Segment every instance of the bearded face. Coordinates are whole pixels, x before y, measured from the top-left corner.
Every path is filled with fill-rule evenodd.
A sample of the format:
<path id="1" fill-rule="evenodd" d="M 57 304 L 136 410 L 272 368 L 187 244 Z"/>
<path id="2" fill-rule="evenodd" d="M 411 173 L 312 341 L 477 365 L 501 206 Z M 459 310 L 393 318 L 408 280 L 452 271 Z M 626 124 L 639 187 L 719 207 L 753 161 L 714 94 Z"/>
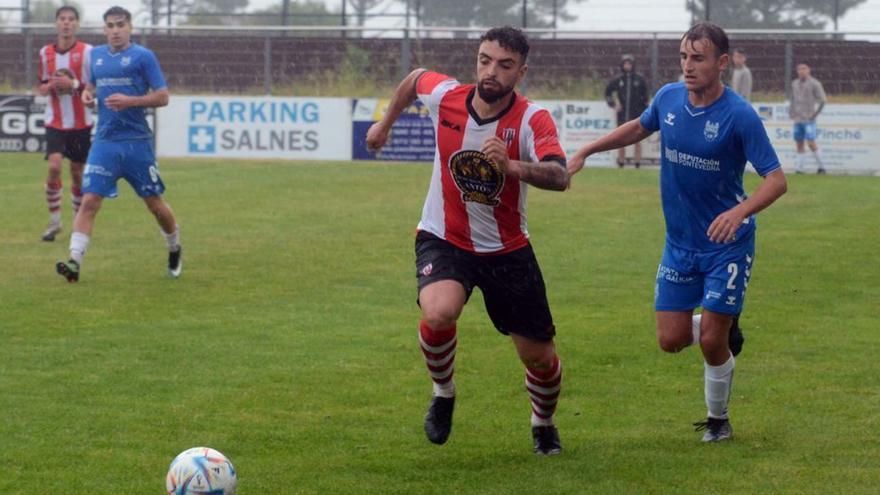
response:
<path id="1" fill-rule="evenodd" d="M 505 86 L 495 79 L 490 77 L 488 77 L 478 82 L 477 88 L 478 93 L 481 99 L 487 103 L 494 103 L 500 100 L 509 94 L 514 90 L 514 85 Z"/>
<path id="2" fill-rule="evenodd" d="M 484 41 L 480 47 L 477 59 L 477 91 L 480 98 L 487 103 L 494 103 L 506 97 L 513 92 L 519 81 L 524 77 L 528 67 L 519 53 L 513 52 L 503 47 L 496 41 Z"/>

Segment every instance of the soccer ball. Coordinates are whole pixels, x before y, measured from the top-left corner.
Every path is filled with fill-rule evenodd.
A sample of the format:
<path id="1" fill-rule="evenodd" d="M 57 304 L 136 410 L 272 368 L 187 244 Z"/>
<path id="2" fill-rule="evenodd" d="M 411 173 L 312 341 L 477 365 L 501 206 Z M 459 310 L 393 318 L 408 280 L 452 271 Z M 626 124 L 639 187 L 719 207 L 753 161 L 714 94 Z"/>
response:
<path id="1" fill-rule="evenodd" d="M 219 451 L 206 447 L 195 447 L 187 450 L 178 455 L 171 463 L 166 478 L 166 488 L 168 495 L 235 495 L 237 479 L 235 470 L 231 462 Z"/>

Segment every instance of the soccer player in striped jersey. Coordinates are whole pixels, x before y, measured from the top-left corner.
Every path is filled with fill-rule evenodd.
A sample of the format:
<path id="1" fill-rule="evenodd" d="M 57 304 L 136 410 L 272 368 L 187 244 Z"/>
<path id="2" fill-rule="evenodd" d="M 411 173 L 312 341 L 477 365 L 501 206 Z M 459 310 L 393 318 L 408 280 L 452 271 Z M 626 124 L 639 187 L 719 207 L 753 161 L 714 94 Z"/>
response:
<path id="1" fill-rule="evenodd" d="M 55 16 L 57 39 L 56 43 L 44 46 L 39 53 L 37 94 L 48 97 L 45 116 L 48 170 L 45 191 L 50 217 L 49 223 L 42 237 L 43 241 L 54 241 L 57 234 L 61 231 L 62 167 L 64 157 L 69 160 L 71 177 L 71 199 L 74 217 L 82 201 L 81 184 L 84 164 L 90 148 L 92 123 L 92 113 L 85 108 L 80 98 L 80 90 L 89 78 L 89 62 L 92 46 L 76 39 L 79 22 L 79 13 L 75 7 L 66 5 L 57 9 Z"/>
<path id="2" fill-rule="evenodd" d="M 427 107 L 435 127 L 436 150 L 432 176 L 415 242 L 418 298 L 422 318 L 419 327 L 420 344 L 433 382 L 433 392 L 424 427 L 430 442 L 443 445 L 450 434 L 455 394 L 453 371 L 457 340 L 456 322 L 474 287 L 481 288 L 489 317 L 500 334 L 509 335 L 525 368 L 525 382 L 531 405 L 531 422 L 535 453 L 542 455 L 560 454 L 562 448 L 553 418 L 561 386 L 562 368 L 554 344 L 555 329 L 547 300 L 544 282 L 529 240 L 525 212 L 527 185 L 563 192 L 569 184 L 564 155 L 551 114 L 514 91 L 527 72 L 528 39 L 515 27 L 492 28 L 481 37 L 477 58 L 477 84 L 462 84 L 447 75 L 422 69 L 415 70 L 400 83 L 383 118 L 369 129 L 366 140 L 370 149 L 377 150 L 387 142 L 392 125 L 402 111 L 418 99 Z"/>
<path id="3" fill-rule="evenodd" d="M 71 282 L 78 282 L 83 258 L 89 245 L 95 218 L 105 198 L 117 197 L 117 181 L 122 178 L 129 183 L 156 219 L 168 248 L 168 274 L 175 278 L 181 274 L 182 266 L 179 230 L 173 213 L 162 197 L 165 187 L 160 175 L 153 147 L 153 136 L 145 116 L 145 108 L 167 106 L 170 97 L 163 73 L 153 52 L 142 46 L 131 42 L 132 29 L 130 12 L 116 5 L 104 13 L 104 32 L 109 43 L 94 48 L 92 52 L 89 81 L 82 94 L 83 103 L 89 106 L 97 106 L 99 118 L 93 145 L 89 153 L 83 179 L 83 204 L 75 220 L 70 241 L 69 260 L 56 262 L 56 272 Z"/>
<path id="4" fill-rule="evenodd" d="M 785 176 L 759 116 L 749 103 L 720 81 L 729 61 L 729 40 L 723 29 L 709 22 L 694 25 L 682 38 L 680 44 L 680 61 L 685 82 L 668 84 L 659 90 L 650 106 L 642 115 L 596 141 L 583 146 L 569 161 L 568 167 L 572 176 L 581 169 L 587 156 L 625 146 L 643 140 L 655 131 L 661 131 L 661 197 L 666 225 L 666 244 L 656 276 L 655 299 L 657 334 L 660 347 L 666 352 L 676 352 L 699 342 L 704 360 L 704 392 L 708 412 L 706 421 L 695 423 L 699 432 L 705 430 L 703 442 L 715 442 L 730 439 L 732 434 L 728 413 L 735 361 L 743 340 L 736 321 L 741 312 L 755 254 L 756 214 L 776 201 L 787 189 Z M 743 190 L 743 174 L 747 160 L 764 180 L 749 198 Z M 694 315 L 696 307 L 702 307 L 702 313 Z"/>

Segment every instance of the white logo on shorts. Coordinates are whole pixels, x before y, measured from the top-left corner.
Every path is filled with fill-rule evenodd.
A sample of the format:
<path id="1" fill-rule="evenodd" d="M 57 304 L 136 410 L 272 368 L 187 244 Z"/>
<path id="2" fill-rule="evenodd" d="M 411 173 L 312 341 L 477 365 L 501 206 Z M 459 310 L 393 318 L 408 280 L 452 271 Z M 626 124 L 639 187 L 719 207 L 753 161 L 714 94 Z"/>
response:
<path id="1" fill-rule="evenodd" d="M 428 276 L 432 273 L 432 269 L 433 269 L 432 263 L 430 263 L 424 267 L 420 270 L 421 275 L 424 276 Z"/>

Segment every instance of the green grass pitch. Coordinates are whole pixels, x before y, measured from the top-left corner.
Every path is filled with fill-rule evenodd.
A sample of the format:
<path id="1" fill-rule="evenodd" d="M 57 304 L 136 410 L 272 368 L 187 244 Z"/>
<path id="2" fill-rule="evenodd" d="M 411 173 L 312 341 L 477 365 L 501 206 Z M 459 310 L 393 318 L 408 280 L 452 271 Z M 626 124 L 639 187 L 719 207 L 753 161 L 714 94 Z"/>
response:
<path id="1" fill-rule="evenodd" d="M 125 182 L 120 184 L 121 198 L 104 203 L 78 285 L 70 285 L 54 273 L 54 262 L 65 257 L 71 221 L 68 195 L 64 199 L 65 231 L 54 244 L 38 241 L 46 220 L 44 194 L 45 164 L 38 155 L 0 153 L 0 494 L 162 494 L 167 465 L 183 449 L 206 444 L 227 454 L 239 470 L 239 494 L 349 493 L 874 493 L 880 480 L 880 353 L 880 178 L 791 176 L 788 194 L 760 216 L 757 253 L 743 319 L 747 342 L 738 362 L 731 406 L 734 442 L 704 446 L 690 424 L 704 417 L 702 361 L 696 348 L 668 356 L 654 342 L 653 279 L 664 239 L 656 171 L 587 169 L 565 194 L 530 190 L 530 233 L 547 282 L 566 375 L 557 420 L 566 452 L 552 459 L 531 454 L 528 401 L 512 344 L 493 330 L 477 293 L 462 314 L 456 372 L 459 395 L 452 437 L 443 448 L 427 443 L 421 426 L 431 387 L 418 346 L 413 239 L 431 170 L 426 165 L 241 161 L 163 161 L 168 200 L 179 218 L 185 252 L 184 275 L 176 281 L 165 276 L 166 251 L 155 222 Z M 747 189 L 753 190 L 759 179 L 749 175 Z"/>

